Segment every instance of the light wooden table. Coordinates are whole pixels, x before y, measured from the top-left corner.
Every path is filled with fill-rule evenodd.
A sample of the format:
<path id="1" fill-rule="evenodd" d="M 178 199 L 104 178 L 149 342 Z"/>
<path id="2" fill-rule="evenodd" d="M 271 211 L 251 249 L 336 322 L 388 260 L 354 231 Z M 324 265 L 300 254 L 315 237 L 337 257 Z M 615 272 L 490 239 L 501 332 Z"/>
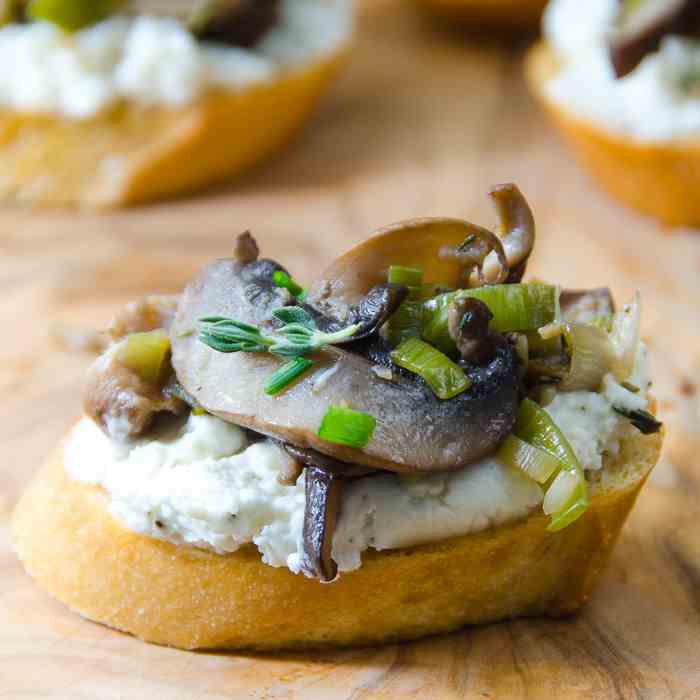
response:
<path id="1" fill-rule="evenodd" d="M 374 0 L 363 18 L 357 49 L 349 70 L 303 136 L 279 159 L 234 186 L 198 198 L 121 213 L 82 216 L 65 212 L 37 214 L 9 208 L 0 212 L 0 391 L 0 698 L 297 698 L 325 700 L 329 698 L 700 698 L 700 439 L 700 403 L 694 388 L 700 365 L 700 233 L 680 230 L 671 235 L 604 198 L 576 166 L 529 99 L 521 78 L 521 43 L 512 39 L 485 41 L 431 27 L 393 0 Z M 539 244 L 530 273 L 573 286 L 611 285 L 621 300 L 640 288 L 644 301 L 644 334 L 650 345 L 661 413 L 670 428 L 665 454 L 625 530 L 603 583 L 583 615 L 568 621 L 525 621 L 502 624 L 409 644 L 364 650 L 273 656 L 186 653 L 147 645 L 76 617 L 51 600 L 26 577 L 11 552 L 7 527 L 10 510 L 26 480 L 80 411 L 81 376 L 90 356 L 57 352 L 49 340 L 49 325 L 58 322 L 86 328 L 103 326 L 119 304 L 151 291 L 177 291 L 209 258 L 229 252 L 234 234 L 251 227 L 267 252 L 307 279 L 339 251 L 380 225 L 417 215 L 464 215 L 484 224 L 494 221 L 485 196 L 489 184 L 515 180 L 529 197 L 539 223 Z"/>

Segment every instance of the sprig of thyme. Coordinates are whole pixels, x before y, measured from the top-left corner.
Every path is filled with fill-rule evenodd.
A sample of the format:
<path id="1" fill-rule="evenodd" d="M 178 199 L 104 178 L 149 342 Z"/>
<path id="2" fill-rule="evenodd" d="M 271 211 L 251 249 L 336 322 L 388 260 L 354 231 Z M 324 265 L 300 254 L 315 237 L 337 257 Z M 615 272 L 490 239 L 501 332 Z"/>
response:
<path id="1" fill-rule="evenodd" d="M 327 333 L 319 330 L 313 317 L 303 308 L 297 306 L 281 307 L 273 312 L 273 316 L 284 324 L 272 334 L 265 334 L 257 327 L 232 319 L 218 316 L 199 318 L 199 340 L 213 349 L 222 353 L 245 352 L 268 352 L 283 357 L 291 358 L 300 357 L 314 352 L 327 345 L 331 345 L 349 340 L 359 328 L 361 324 L 354 324 L 333 333 Z"/>

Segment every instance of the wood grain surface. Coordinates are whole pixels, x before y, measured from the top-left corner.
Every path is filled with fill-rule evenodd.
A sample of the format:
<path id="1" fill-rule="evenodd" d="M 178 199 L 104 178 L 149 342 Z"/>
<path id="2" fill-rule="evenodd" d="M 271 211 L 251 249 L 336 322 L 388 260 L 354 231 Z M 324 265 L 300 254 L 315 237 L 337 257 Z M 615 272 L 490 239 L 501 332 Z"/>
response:
<path id="1" fill-rule="evenodd" d="M 365 6 L 353 62 L 304 134 L 283 156 L 233 186 L 196 198 L 120 213 L 79 215 L 71 212 L 36 213 L 12 208 L 0 211 L 0 390 L 0 698 L 296 698 L 325 700 L 329 698 L 700 698 L 700 401 L 695 390 L 700 367 L 700 232 L 666 231 L 601 196 L 560 144 L 527 95 L 521 75 L 523 41 L 508 37 L 486 40 L 431 25 L 396 0 L 372 0 Z M 307 280 L 339 251 L 381 225 L 412 216 L 455 215 L 488 224 L 494 220 L 485 195 L 489 184 L 515 180 L 531 200 L 539 225 L 539 243 L 530 273 L 573 286 L 610 285 L 621 300 L 640 288 L 644 302 L 644 335 L 650 346 L 661 415 L 670 427 L 665 454 L 625 529 L 607 575 L 585 612 L 574 619 L 517 621 L 418 642 L 375 649 L 275 656 L 191 653 L 150 646 L 72 615 L 37 588 L 21 569 L 9 547 L 8 522 L 13 503 L 36 467 L 80 412 L 82 374 L 91 356 L 61 351 L 51 341 L 51 328 L 102 328 L 119 305 L 148 292 L 177 291 L 209 258 L 229 252 L 234 234 L 252 228 L 264 249 Z"/>

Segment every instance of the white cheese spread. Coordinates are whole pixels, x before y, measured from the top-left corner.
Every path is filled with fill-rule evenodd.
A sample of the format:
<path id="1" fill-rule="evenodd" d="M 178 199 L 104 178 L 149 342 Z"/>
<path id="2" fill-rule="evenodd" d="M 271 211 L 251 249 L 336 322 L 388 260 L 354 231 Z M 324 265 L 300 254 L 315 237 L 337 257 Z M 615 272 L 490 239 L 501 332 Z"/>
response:
<path id="1" fill-rule="evenodd" d="M 92 117 L 122 100 L 133 100 L 142 104 L 183 107 L 211 88 L 241 89 L 251 84 L 269 80 L 281 71 L 299 65 L 337 49 L 348 41 L 352 28 L 352 0 L 281 0 L 281 21 L 250 50 L 198 41 L 175 20 L 145 16 L 130 18 L 116 16 L 72 35 L 49 23 L 12 24 L 0 29 L 0 66 L 12 68 L 0 72 L 0 106 L 20 112 L 57 114 L 69 118 L 82 119 Z"/>
<path id="2" fill-rule="evenodd" d="M 664 39 L 658 51 L 651 53 L 627 76 L 617 80 L 610 62 L 607 43 L 619 6 L 619 0 L 552 0 L 545 13 L 543 30 L 548 41 L 563 59 L 562 70 L 545 86 L 549 96 L 568 110 L 612 130 L 643 141 L 667 140 L 700 133 L 700 41 L 671 36 Z"/>
<path id="3" fill-rule="evenodd" d="M 131 444 L 112 441 L 87 417 L 75 427 L 65 447 L 64 464 L 70 478 L 103 487 L 109 499 L 111 512 L 129 529 L 161 540 L 208 549 L 224 554 L 252 541 L 258 548 L 264 563 L 299 573 L 305 500 L 303 473 L 294 485 L 281 484 L 279 477 L 290 467 L 290 456 L 272 441 L 251 443 L 242 429 L 209 415 L 192 415 L 185 421 Z M 471 533 L 524 517 L 542 504 L 543 494 L 539 485 L 519 472 L 490 457 L 456 472 L 410 477 L 387 474 L 354 480 L 345 489 L 332 552 L 341 572 L 359 568 L 363 551 L 394 549 Z M 601 469 L 603 455 L 618 453 L 620 439 L 631 429 L 628 421 L 612 410 L 612 405 L 625 408 L 644 408 L 648 383 L 643 376 L 645 362 L 639 362 L 635 380 L 641 392 L 633 393 L 607 376 L 602 393 L 576 392 L 558 394 L 547 410 L 571 443 L 586 470 Z"/>

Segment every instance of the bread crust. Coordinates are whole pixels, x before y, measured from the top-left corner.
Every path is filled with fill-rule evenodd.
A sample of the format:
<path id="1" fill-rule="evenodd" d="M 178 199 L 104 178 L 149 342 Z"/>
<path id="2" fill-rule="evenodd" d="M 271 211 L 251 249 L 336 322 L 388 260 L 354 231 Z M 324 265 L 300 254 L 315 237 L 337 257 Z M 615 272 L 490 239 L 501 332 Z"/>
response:
<path id="1" fill-rule="evenodd" d="M 275 152 L 296 134 L 342 64 L 348 52 L 346 47 L 309 65 L 282 73 L 272 80 L 239 90 L 212 90 L 185 108 L 150 107 L 127 101 L 103 114 L 88 120 L 73 120 L 51 116 L 0 111 L 0 199 L 47 206 L 116 207 L 137 204 L 190 192 L 237 175 Z"/>
<path id="2" fill-rule="evenodd" d="M 526 59 L 526 76 L 531 89 L 576 153 L 579 159 L 598 183 L 613 196 L 632 208 L 655 218 L 668 225 L 700 225 L 700 198 L 696 195 L 700 189 L 700 139 L 676 139 L 669 141 L 647 143 L 610 132 L 573 114 L 549 98 L 545 90 L 546 83 L 560 70 L 561 63 L 553 48 L 541 41 L 528 52 Z"/>
<path id="3" fill-rule="evenodd" d="M 618 535 L 644 481 L 658 459 L 662 436 L 637 436 L 623 444 L 621 453 L 591 488 L 591 507 L 580 520 L 559 533 L 546 532 L 547 518 L 539 512 L 510 525 L 426 545 L 390 551 L 365 551 L 361 569 L 343 574 L 332 584 L 323 584 L 262 563 L 258 552 L 251 544 L 225 556 L 163 542 L 131 532 L 109 514 L 106 494 L 99 488 L 70 480 L 64 470 L 62 450 L 56 452 L 31 483 L 14 512 L 12 530 L 13 544 L 28 572 L 50 593 L 81 615 L 152 642 L 183 648 L 242 648 L 262 650 L 372 644 L 449 631 L 464 625 L 486 623 L 519 616 L 562 615 L 574 612 L 585 602 L 599 578 Z"/>
<path id="4" fill-rule="evenodd" d="M 418 5 L 448 19 L 455 20 L 465 24 L 503 29 L 536 28 L 548 0 L 415 0 Z"/>

